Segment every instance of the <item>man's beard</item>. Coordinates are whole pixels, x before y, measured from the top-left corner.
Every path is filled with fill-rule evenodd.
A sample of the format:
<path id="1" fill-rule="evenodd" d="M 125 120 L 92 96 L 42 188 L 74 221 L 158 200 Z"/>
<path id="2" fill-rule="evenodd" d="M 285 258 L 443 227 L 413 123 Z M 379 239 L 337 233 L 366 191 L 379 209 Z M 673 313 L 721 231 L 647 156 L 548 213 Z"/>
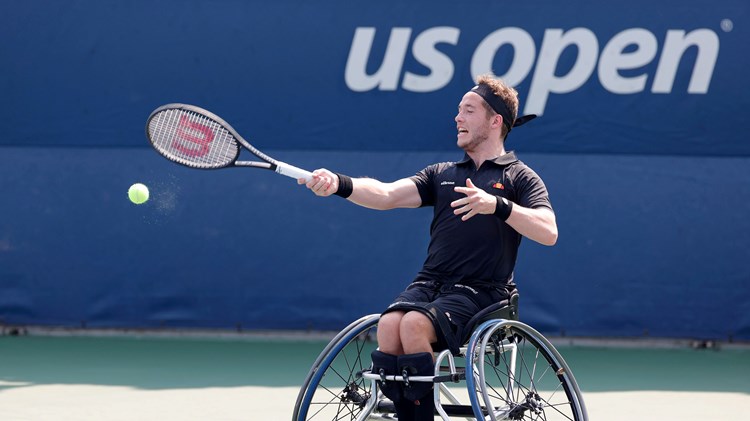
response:
<path id="1" fill-rule="evenodd" d="M 488 140 L 489 136 L 487 132 L 483 130 L 483 132 L 475 134 L 471 138 L 467 143 L 460 147 L 466 152 L 471 152 L 477 149 L 477 147 Z"/>

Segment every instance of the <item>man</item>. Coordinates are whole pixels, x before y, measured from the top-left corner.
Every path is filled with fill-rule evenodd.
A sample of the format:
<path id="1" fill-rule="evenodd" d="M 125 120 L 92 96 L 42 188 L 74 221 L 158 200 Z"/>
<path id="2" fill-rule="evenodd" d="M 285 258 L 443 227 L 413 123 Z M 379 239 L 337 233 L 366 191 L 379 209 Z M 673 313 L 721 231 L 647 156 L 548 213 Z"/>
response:
<path id="1" fill-rule="evenodd" d="M 522 235 L 544 245 L 555 245 L 558 236 L 555 216 L 544 184 L 537 174 L 505 149 L 505 140 L 512 127 L 522 124 L 535 116 L 516 118 L 519 106 L 516 90 L 489 75 L 479 76 L 478 84 L 462 97 L 455 120 L 457 129 L 457 146 L 465 151 L 464 159 L 457 162 L 433 164 L 413 176 L 388 183 L 368 178 L 352 178 L 323 169 L 316 170 L 306 186 L 319 196 L 339 195 L 358 205 L 375 209 L 434 207 L 427 258 L 416 278 L 383 314 L 378 323 L 378 350 L 373 352 L 373 372 L 387 374 L 433 375 L 433 344 L 456 352 L 462 330 L 467 321 L 480 310 L 507 297 L 515 288 L 513 272 Z M 411 382 L 408 386 L 400 382 L 381 382 L 381 391 L 395 403 L 399 420 L 433 420 L 432 383 Z"/>

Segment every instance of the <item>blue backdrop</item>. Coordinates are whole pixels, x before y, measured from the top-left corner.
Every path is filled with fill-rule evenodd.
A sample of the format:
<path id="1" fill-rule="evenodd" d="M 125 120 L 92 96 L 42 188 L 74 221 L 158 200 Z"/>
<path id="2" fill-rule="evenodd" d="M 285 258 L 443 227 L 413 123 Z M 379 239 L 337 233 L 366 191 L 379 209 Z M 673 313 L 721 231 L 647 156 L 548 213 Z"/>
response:
<path id="1" fill-rule="evenodd" d="M 180 327 L 336 329 L 364 313 L 377 312 L 411 279 L 422 263 L 428 239 L 430 209 L 378 212 L 359 208 L 337 198 L 318 199 L 287 179 L 254 170 L 198 171 L 177 167 L 151 150 L 144 136 L 145 119 L 154 108 L 168 102 L 193 103 L 218 113 L 258 147 L 281 159 L 309 169 L 322 167 L 389 180 L 407 176 L 436 161 L 457 159 L 454 116 L 458 102 L 477 74 L 491 72 L 513 83 L 520 92 L 522 112 L 543 116 L 511 135 L 508 146 L 543 176 L 551 192 L 560 230 L 559 244 L 551 249 L 524 241 L 516 274 L 522 293 L 522 319 L 546 332 L 585 336 L 642 336 L 750 339 L 750 222 L 750 147 L 746 139 L 750 98 L 747 3 L 741 0 L 604 3 L 590 1 L 519 3 L 499 1 L 322 1 L 85 1 L 6 1 L 0 5 L 0 115 L 0 317 L 5 323 L 105 327 Z M 124 193 L 134 181 L 149 184 L 153 197 L 145 206 L 130 205 Z"/>

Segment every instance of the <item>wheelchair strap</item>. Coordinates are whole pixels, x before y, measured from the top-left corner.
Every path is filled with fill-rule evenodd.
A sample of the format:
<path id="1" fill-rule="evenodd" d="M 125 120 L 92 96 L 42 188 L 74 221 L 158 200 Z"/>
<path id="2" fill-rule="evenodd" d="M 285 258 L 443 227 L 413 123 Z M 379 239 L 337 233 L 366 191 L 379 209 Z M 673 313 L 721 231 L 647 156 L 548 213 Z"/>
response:
<path id="1" fill-rule="evenodd" d="M 397 302 L 390 305 L 382 314 L 385 314 L 392 311 L 417 311 L 428 317 L 431 321 L 436 331 L 446 344 L 453 355 L 458 357 L 460 350 L 460 346 L 452 329 L 449 321 L 445 314 L 441 312 L 438 308 L 431 303 L 423 302 Z"/>

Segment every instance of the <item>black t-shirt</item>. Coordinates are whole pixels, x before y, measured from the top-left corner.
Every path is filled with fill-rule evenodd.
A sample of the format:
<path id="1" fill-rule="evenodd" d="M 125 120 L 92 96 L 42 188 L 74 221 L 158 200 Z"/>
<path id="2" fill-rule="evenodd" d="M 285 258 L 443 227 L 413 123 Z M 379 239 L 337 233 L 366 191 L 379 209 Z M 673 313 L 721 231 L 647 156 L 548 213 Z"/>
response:
<path id="1" fill-rule="evenodd" d="M 466 221 L 461 221 L 461 215 L 454 215 L 450 202 L 467 196 L 454 191 L 454 186 L 466 186 L 466 179 L 470 178 L 475 186 L 493 195 L 503 197 L 521 206 L 530 208 L 545 207 L 552 209 L 547 190 L 542 180 L 533 170 L 517 159 L 512 151 L 498 158 L 486 161 L 477 169 L 473 161 L 467 156 L 460 162 L 437 163 L 429 166 L 410 178 L 415 182 L 422 200 L 422 206 L 434 206 L 434 214 L 430 231 L 431 238 L 426 259 L 422 269 L 417 276 L 417 280 L 430 280 L 448 284 L 481 285 L 505 285 L 513 282 L 513 272 L 522 236 L 495 215 L 477 215 Z"/>

